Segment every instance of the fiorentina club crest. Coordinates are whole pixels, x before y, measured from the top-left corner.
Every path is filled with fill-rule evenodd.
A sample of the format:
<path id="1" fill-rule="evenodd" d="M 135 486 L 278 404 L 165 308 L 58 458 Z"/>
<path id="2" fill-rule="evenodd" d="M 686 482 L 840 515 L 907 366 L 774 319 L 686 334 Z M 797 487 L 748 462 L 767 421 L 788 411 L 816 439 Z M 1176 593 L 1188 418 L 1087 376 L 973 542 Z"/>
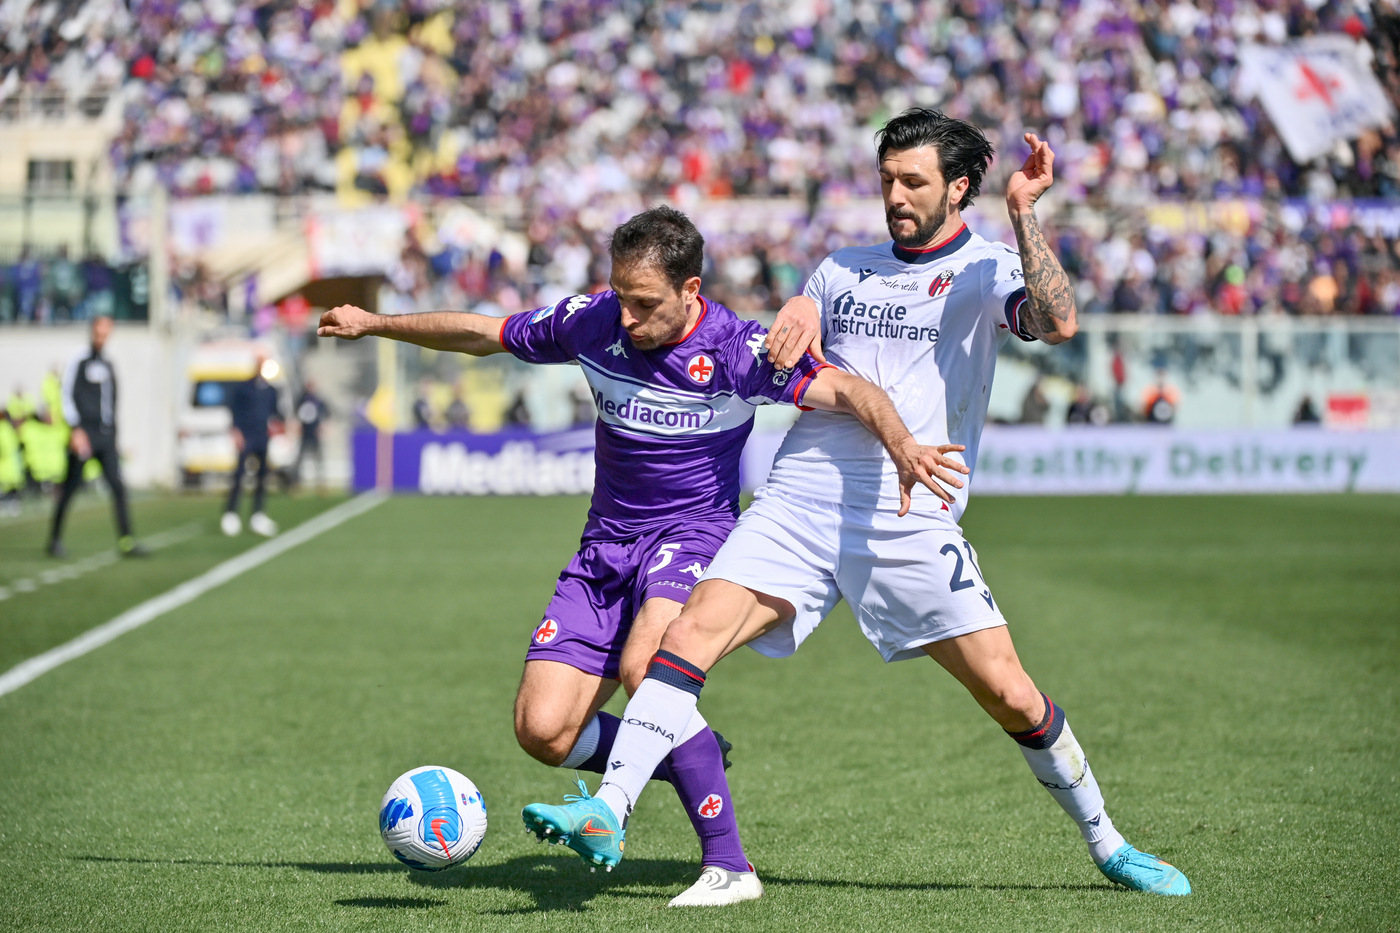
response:
<path id="1" fill-rule="evenodd" d="M 954 273 L 950 270 L 943 270 L 930 284 L 928 294 L 932 297 L 941 297 L 945 295 L 954 277 Z"/>
<path id="2" fill-rule="evenodd" d="M 545 619 L 537 628 L 533 634 L 533 639 L 536 644 L 542 645 L 547 644 L 553 640 L 559 632 L 559 626 L 553 619 Z"/>
<path id="3" fill-rule="evenodd" d="M 697 354 L 688 361 L 686 371 L 688 376 L 696 383 L 700 385 L 708 385 L 713 377 L 715 366 L 713 359 L 706 354 Z"/>
<path id="4" fill-rule="evenodd" d="M 722 812 L 724 805 L 723 799 L 718 794 L 710 794 L 698 807 L 697 812 L 702 818 L 709 819 L 714 819 Z"/>

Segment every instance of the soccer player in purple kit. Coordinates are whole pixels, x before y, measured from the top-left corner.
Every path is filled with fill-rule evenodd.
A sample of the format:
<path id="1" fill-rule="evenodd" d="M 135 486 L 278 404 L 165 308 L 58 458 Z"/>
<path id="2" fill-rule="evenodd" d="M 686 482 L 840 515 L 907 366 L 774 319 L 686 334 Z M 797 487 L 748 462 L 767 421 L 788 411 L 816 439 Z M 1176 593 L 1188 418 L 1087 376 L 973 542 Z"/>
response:
<path id="1" fill-rule="evenodd" d="M 452 311 L 382 317 L 346 305 L 323 314 L 318 334 L 353 339 L 367 335 L 389 337 L 436 349 L 482 355 L 505 351 L 533 363 L 579 363 L 598 408 L 595 491 L 579 551 L 562 573 L 543 619 L 533 632 L 515 708 L 516 737 L 524 750 L 546 764 L 604 773 L 620 721 L 600 709 L 621 682 L 630 694 L 641 681 L 665 631 L 735 523 L 738 512 L 739 462 L 757 404 L 784 403 L 854 414 L 889 449 L 906 496 L 916 482 L 951 500 L 931 477 L 956 485 L 942 456 L 958 447 L 921 448 L 903 425 L 887 395 L 874 385 L 806 356 L 784 370 L 768 362 L 764 329 L 699 295 L 704 240 L 687 217 L 671 208 L 659 207 L 633 217 L 613 233 L 611 291 L 573 297 L 505 320 Z M 672 906 L 731 904 L 761 896 L 762 886 L 740 843 L 720 742 L 697 714 L 652 775 L 672 783 L 700 839 L 703 871 L 697 883 L 670 902 Z M 605 830 L 586 821 L 548 839 L 575 847 L 584 836 Z"/>

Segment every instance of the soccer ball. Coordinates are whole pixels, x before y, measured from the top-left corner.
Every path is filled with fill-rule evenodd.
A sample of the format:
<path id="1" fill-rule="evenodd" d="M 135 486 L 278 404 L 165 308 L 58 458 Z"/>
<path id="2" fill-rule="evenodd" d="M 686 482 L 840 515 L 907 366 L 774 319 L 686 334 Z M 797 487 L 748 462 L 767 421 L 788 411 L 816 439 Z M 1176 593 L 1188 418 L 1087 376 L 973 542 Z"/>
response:
<path id="1" fill-rule="evenodd" d="M 381 835 L 387 847 L 400 862 L 412 868 L 425 871 L 443 870 L 467 861 L 479 848 L 487 828 L 487 813 L 483 797 L 471 780 L 448 767 L 426 766 L 411 770 L 394 781 L 381 802 L 379 821 Z"/>

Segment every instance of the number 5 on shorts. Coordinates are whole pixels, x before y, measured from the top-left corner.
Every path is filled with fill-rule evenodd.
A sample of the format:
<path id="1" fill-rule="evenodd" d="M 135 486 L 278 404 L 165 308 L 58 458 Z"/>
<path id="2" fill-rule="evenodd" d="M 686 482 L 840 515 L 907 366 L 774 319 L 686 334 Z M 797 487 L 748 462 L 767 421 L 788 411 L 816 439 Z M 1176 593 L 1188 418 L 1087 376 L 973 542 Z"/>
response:
<path id="1" fill-rule="evenodd" d="M 661 559 L 647 570 L 648 574 L 653 573 L 666 567 L 671 563 L 674 557 L 675 553 L 679 549 L 681 545 L 672 543 L 661 544 L 658 549 Z"/>

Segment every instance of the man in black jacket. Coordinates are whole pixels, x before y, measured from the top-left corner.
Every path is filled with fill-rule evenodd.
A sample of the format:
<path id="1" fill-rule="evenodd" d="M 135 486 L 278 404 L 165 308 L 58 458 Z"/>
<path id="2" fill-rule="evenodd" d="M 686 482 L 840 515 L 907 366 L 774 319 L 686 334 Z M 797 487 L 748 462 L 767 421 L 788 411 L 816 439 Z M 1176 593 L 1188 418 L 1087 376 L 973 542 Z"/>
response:
<path id="1" fill-rule="evenodd" d="M 320 436 L 323 422 L 330 417 L 330 409 L 318 393 L 315 382 L 306 378 L 301 395 L 296 401 L 295 413 L 301 429 L 299 446 L 292 472 L 296 483 L 300 484 L 303 478 L 302 467 L 308 455 L 315 458 L 317 466 L 318 489 L 325 484 L 325 464 Z"/>
<path id="2" fill-rule="evenodd" d="M 125 556 L 145 556 L 148 552 L 134 540 L 125 487 L 122 479 L 116 439 L 117 388 L 114 370 L 101 353 L 112 331 L 112 318 L 100 315 L 91 321 L 90 347 L 78 353 L 70 360 L 62 380 L 63 416 L 71 427 L 68 449 L 66 477 L 57 499 L 47 551 L 51 556 L 64 557 L 66 552 L 61 540 L 64 521 L 71 499 L 82 483 L 84 463 L 96 457 L 111 491 L 118 532 L 118 547 Z"/>
<path id="3" fill-rule="evenodd" d="M 257 468 L 252 514 L 249 519 L 249 529 L 265 538 L 277 534 L 277 525 L 264 512 L 271 421 L 283 422 L 277 392 L 264 375 L 268 362 L 267 357 L 261 352 L 256 356 L 254 376 L 250 379 L 230 386 L 228 402 L 233 422 L 232 433 L 238 456 L 224 515 L 221 520 L 221 529 L 226 535 L 234 536 L 241 530 L 239 503 L 245 466 L 250 457 L 256 458 Z"/>

